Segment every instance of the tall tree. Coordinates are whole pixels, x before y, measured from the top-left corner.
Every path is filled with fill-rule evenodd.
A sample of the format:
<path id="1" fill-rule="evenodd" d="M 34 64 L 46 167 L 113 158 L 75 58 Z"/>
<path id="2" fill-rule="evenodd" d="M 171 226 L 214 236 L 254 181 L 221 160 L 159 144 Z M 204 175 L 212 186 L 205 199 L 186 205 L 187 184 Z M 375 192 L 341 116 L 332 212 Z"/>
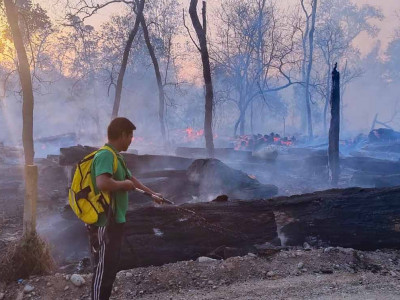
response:
<path id="1" fill-rule="evenodd" d="M 203 24 L 201 24 L 199 18 L 197 14 L 197 0 L 191 0 L 189 9 L 189 13 L 192 21 L 192 23 L 197 35 L 199 43 L 199 50 L 201 54 L 202 63 L 203 69 L 203 74 L 205 86 L 206 93 L 205 94 L 205 107 L 204 130 L 204 134 L 206 143 L 206 147 L 208 152 L 209 157 L 214 157 L 214 148 L 212 128 L 213 106 L 213 90 L 211 73 L 210 62 L 207 44 L 207 35 L 206 37 L 207 29 L 206 4 L 203 0 L 202 13 Z"/>
<path id="2" fill-rule="evenodd" d="M 25 195 L 24 218 L 24 232 L 34 232 L 36 227 L 35 220 L 35 210 L 37 195 L 37 168 L 34 164 L 33 122 L 34 97 L 33 94 L 32 81 L 29 63 L 18 21 L 18 8 L 12 0 L 4 0 L 6 11 L 7 20 L 12 32 L 13 40 L 18 59 L 18 71 L 23 94 L 23 105 L 22 109 L 23 127 L 22 137 L 25 159 Z"/>
<path id="3" fill-rule="evenodd" d="M 151 57 L 156 77 L 159 95 L 159 118 L 162 137 L 164 146 L 166 145 L 166 134 L 164 116 L 165 95 L 159 66 L 157 58 L 153 47 L 151 43 L 147 26 L 144 16 L 141 20 L 141 24 L 143 31 L 145 40 L 147 48 Z"/>
<path id="4" fill-rule="evenodd" d="M 276 4 L 261 0 L 254 1 L 244 0 L 225 0 L 217 11 L 217 17 L 221 22 L 217 32 L 217 40 L 214 44 L 212 57 L 216 64 L 216 68 L 219 72 L 219 78 L 223 77 L 226 88 L 232 87 L 233 92 L 229 100 L 235 103 L 239 111 L 239 115 L 234 127 L 234 136 L 239 128 L 240 134 L 245 134 L 246 111 L 256 99 L 271 108 L 272 99 L 277 99 L 271 96 L 297 82 L 293 80 L 292 70 L 296 67 L 294 53 L 295 36 L 298 28 L 287 19 L 280 17 Z"/>
<path id="5" fill-rule="evenodd" d="M 128 61 L 129 55 L 132 45 L 134 39 L 137 33 L 140 24 L 143 17 L 143 12 L 145 0 L 141 0 L 136 2 L 138 6 L 137 10 L 137 14 L 134 26 L 129 35 L 128 39 L 126 43 L 124 52 L 118 77 L 117 82 L 114 102 L 112 114 L 112 119 L 116 118 L 118 115 L 122 91 L 123 81 Z"/>
<path id="6" fill-rule="evenodd" d="M 312 66 L 313 61 L 314 39 L 315 25 L 316 21 L 317 5 L 318 0 L 313 0 L 312 4 L 311 23 L 308 40 L 309 44 L 308 51 L 308 61 L 306 73 L 305 92 L 305 101 L 306 105 L 308 130 L 308 135 L 309 139 L 313 139 L 313 132 L 312 121 L 310 93 L 310 82 Z"/>

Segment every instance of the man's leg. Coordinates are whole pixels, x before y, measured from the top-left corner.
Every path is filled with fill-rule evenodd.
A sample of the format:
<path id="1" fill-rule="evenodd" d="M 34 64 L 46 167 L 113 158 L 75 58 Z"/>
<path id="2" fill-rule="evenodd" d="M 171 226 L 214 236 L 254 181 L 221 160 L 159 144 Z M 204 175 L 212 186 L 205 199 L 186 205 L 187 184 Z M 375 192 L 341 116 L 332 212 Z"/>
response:
<path id="1" fill-rule="evenodd" d="M 92 284 L 92 300 L 105 300 L 109 299 L 118 269 L 121 247 L 123 231 L 123 224 L 109 224 L 112 226 L 98 227 L 98 242 L 99 246 L 97 263 L 95 265 Z"/>

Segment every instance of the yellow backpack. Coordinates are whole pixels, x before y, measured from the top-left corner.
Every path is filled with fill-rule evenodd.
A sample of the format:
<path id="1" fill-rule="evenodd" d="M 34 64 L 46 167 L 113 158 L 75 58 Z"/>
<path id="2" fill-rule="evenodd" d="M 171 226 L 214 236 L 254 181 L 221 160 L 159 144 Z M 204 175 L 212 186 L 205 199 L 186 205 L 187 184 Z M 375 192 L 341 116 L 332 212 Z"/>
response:
<path id="1" fill-rule="evenodd" d="M 118 166 L 118 159 L 113 149 L 107 146 L 103 146 L 102 148 L 87 155 L 77 164 L 76 168 L 69 192 L 69 204 L 74 212 L 78 217 L 80 219 L 87 224 L 93 224 L 97 222 L 99 214 L 106 211 L 110 205 L 111 201 L 111 197 L 110 193 L 101 192 L 95 193 L 94 185 L 91 176 L 91 168 L 95 154 L 99 151 L 103 150 L 107 150 L 112 153 L 114 158 L 113 165 L 113 174 L 115 174 Z"/>

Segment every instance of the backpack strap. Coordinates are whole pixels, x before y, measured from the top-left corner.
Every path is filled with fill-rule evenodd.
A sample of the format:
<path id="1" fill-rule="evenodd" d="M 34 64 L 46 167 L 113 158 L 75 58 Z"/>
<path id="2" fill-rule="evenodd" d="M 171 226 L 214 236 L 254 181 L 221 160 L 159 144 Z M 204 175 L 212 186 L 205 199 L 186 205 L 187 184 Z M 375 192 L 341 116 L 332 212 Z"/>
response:
<path id="1" fill-rule="evenodd" d="M 97 151 L 104 150 L 106 150 L 112 153 L 113 155 L 113 176 L 116 172 L 118 167 L 118 159 L 116 154 L 114 150 L 110 147 L 106 145 L 102 147 Z"/>

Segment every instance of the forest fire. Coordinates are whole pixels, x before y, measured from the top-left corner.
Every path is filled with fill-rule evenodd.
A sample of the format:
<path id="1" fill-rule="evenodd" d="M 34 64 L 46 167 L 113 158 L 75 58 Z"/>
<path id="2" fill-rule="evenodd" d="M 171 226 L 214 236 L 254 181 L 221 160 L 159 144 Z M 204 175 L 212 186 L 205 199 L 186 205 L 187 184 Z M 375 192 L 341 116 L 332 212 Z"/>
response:
<path id="1" fill-rule="evenodd" d="M 202 129 L 196 130 L 191 127 L 189 127 L 184 130 L 186 135 L 185 136 L 185 140 L 188 141 L 194 141 L 200 138 L 204 135 L 204 130 Z"/>

